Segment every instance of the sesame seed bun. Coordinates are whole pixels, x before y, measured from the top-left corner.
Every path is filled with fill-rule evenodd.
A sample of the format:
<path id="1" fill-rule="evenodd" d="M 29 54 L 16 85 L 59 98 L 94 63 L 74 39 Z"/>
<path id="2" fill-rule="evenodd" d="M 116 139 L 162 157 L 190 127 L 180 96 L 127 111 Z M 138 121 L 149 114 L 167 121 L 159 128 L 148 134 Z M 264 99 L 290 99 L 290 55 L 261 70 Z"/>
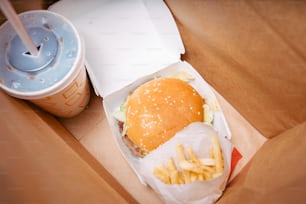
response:
<path id="1" fill-rule="evenodd" d="M 179 131 L 188 125 L 193 122 L 202 121 L 204 116 L 203 109 L 204 101 L 197 91 L 187 83 L 181 80 L 172 78 L 159 78 L 147 82 L 136 89 L 130 96 L 127 103 L 126 116 L 127 137 L 137 146 L 147 153 L 155 149 L 160 145 L 167 141 Z"/>

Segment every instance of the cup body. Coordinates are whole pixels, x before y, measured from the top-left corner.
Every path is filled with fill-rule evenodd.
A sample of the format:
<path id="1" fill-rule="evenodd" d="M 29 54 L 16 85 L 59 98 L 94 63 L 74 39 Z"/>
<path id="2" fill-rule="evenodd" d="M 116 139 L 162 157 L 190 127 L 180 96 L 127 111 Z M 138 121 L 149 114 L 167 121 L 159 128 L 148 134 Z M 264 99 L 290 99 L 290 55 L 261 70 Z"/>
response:
<path id="1" fill-rule="evenodd" d="M 29 100 L 33 103 L 39 106 L 43 109 L 57 116 L 66 118 L 75 116 L 82 112 L 86 107 L 90 99 L 90 91 L 89 84 L 85 68 L 82 68 L 76 78 L 66 87 L 61 91 L 55 94 L 37 99 Z"/>

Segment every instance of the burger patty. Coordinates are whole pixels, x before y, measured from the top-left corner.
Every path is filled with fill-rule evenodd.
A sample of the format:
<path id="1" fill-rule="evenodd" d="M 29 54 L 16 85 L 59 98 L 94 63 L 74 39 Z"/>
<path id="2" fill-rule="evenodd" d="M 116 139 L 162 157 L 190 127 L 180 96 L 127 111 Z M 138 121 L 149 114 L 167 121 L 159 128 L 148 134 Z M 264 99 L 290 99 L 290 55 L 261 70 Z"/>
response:
<path id="1" fill-rule="evenodd" d="M 130 140 L 126 134 L 122 137 L 123 142 L 124 142 L 127 146 L 130 150 L 134 156 L 140 157 L 143 158 L 146 154 L 146 152 L 142 150 L 141 149 L 141 148 L 136 145 Z M 124 126 L 123 122 L 119 121 L 118 120 L 118 124 L 120 133 L 122 133 L 123 129 L 123 124 Z"/>
<path id="2" fill-rule="evenodd" d="M 133 154 L 135 156 L 143 158 L 146 154 L 146 152 L 142 150 L 141 149 L 141 148 L 137 146 L 129 139 L 127 135 L 124 135 L 122 138 L 125 143 L 131 151 Z"/>

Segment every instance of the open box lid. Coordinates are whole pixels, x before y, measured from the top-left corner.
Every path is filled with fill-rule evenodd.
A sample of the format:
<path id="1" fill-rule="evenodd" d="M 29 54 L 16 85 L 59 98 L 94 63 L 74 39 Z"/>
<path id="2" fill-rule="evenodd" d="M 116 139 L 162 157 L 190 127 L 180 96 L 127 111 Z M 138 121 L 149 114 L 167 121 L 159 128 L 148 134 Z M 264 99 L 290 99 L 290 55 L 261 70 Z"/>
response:
<path id="1" fill-rule="evenodd" d="M 165 4 L 162 0 L 118 0 L 114 1 L 106 0 L 93 0 L 89 1 L 67 0 L 61 0 L 50 7 L 49 10 L 59 13 L 71 20 L 79 31 L 85 42 L 86 51 L 86 67 L 97 95 L 104 97 L 114 92 L 131 83 L 140 77 L 155 72 L 164 67 L 174 63 L 180 61 L 180 55 L 184 53 L 184 47 L 173 17 Z"/>

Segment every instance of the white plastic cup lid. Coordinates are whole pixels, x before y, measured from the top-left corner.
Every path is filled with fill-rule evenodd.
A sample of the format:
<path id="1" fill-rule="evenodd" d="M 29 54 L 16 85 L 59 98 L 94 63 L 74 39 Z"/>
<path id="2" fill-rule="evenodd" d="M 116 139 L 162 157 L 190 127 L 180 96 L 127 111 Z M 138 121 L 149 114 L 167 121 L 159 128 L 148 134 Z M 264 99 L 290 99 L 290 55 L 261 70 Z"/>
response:
<path id="1" fill-rule="evenodd" d="M 67 86 L 74 78 L 82 66 L 84 60 L 84 56 L 81 39 L 72 23 L 62 16 L 53 12 L 42 10 L 36 10 L 18 14 L 39 52 L 37 56 L 31 55 L 24 45 L 19 37 L 9 22 L 4 23 L 0 28 L 0 86 L 10 94 L 16 97 L 26 99 L 32 99 L 41 98 L 58 92 Z"/>

